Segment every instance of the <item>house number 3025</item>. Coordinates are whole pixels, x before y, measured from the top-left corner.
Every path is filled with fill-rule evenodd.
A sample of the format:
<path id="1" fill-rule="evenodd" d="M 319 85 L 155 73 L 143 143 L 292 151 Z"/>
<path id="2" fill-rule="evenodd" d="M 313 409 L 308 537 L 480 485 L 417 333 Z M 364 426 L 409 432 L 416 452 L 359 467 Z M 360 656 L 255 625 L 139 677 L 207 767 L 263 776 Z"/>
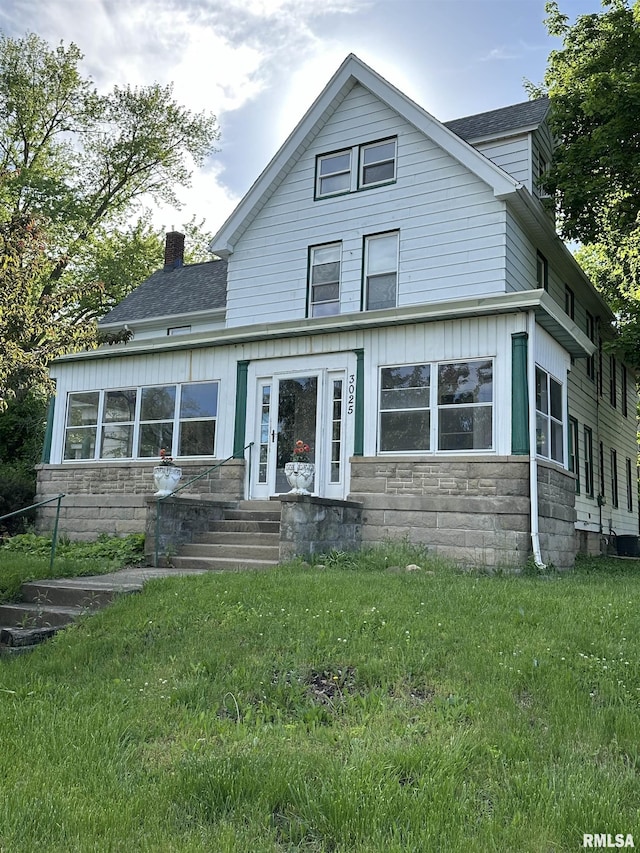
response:
<path id="1" fill-rule="evenodd" d="M 354 373 L 349 375 L 348 387 L 347 410 L 347 415 L 352 415 L 354 411 L 355 389 L 355 377 Z"/>

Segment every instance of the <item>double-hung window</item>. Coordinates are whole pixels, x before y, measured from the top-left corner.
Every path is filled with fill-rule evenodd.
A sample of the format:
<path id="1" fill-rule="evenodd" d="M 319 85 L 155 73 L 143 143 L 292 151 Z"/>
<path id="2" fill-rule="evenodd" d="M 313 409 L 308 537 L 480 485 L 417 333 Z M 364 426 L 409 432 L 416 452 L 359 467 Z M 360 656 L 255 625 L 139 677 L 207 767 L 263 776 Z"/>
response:
<path id="1" fill-rule="evenodd" d="M 343 151 L 321 156 L 317 161 L 316 195 L 322 197 L 351 191 L 351 171 L 352 153 L 351 148 Z"/>
<path id="2" fill-rule="evenodd" d="M 580 494 L 580 475 L 579 452 L 579 428 L 578 421 L 574 418 L 570 416 L 569 421 L 569 471 L 575 474 L 576 478 L 575 483 L 575 490 L 576 494 Z"/>
<path id="3" fill-rule="evenodd" d="M 536 449 L 539 456 L 547 458 L 562 464 L 564 460 L 564 452 L 562 384 L 540 368 L 536 366 Z"/>
<path id="4" fill-rule="evenodd" d="M 493 446 L 493 360 L 475 360 L 454 363 L 415 364 L 380 368 L 379 422 L 379 452 L 419 453 L 431 450 L 464 452 L 471 450 L 490 450 Z"/>
<path id="5" fill-rule="evenodd" d="M 396 307 L 397 303 L 398 253 L 399 237 L 398 232 L 365 237 L 364 268 L 364 283 L 363 306 L 365 310 L 373 310 Z"/>
<path id="6" fill-rule="evenodd" d="M 356 145 L 334 152 L 317 156 L 316 163 L 315 195 L 318 199 L 392 183 L 396 178 L 397 154 L 397 138 L 392 138 Z"/>
<path id="7" fill-rule="evenodd" d="M 611 486 L 612 504 L 614 508 L 618 508 L 618 480 L 617 451 L 611 447 L 610 452 L 611 474 Z"/>
<path id="8" fill-rule="evenodd" d="M 610 403 L 613 408 L 617 408 L 617 364 L 615 356 L 611 355 L 609 359 L 610 375 Z"/>
<path id="9" fill-rule="evenodd" d="M 592 430 L 586 426 L 584 428 L 584 452 L 585 474 L 585 491 L 586 495 L 592 498 L 594 497 L 594 475 L 593 452 L 593 441 Z"/>
<path id="10" fill-rule="evenodd" d="M 359 187 L 371 186 L 395 180 L 396 154 L 396 140 L 393 139 L 361 146 L 360 155 Z"/>
<path id="11" fill-rule="evenodd" d="M 341 242 L 319 246 L 310 249 L 309 277 L 309 313 L 312 317 L 333 315 L 339 313 L 341 257 Z"/>
<path id="12" fill-rule="evenodd" d="M 586 312 L 586 332 L 587 336 L 591 342 L 595 342 L 596 333 L 595 318 L 588 312 Z M 586 367 L 587 377 L 593 382 L 595 382 L 595 355 L 590 355 L 586 361 Z"/>
<path id="13" fill-rule="evenodd" d="M 633 512 L 633 486 L 632 463 L 630 458 L 626 458 L 625 466 L 626 470 L 626 483 L 627 505 L 628 512 Z"/>
<path id="14" fill-rule="evenodd" d="M 549 287 L 549 283 L 548 278 L 549 276 L 547 259 L 539 252 L 537 252 L 536 259 L 536 276 L 537 288 L 548 291 Z"/>

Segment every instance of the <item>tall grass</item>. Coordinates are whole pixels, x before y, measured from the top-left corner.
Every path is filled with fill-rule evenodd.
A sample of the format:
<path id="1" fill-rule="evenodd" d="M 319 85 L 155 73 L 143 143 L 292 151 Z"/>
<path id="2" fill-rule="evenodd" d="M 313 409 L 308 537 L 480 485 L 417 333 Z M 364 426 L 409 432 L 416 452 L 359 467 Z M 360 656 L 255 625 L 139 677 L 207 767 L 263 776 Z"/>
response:
<path id="1" fill-rule="evenodd" d="M 421 571 L 391 571 L 399 556 L 378 552 L 362 556 L 362 565 L 347 555 L 330 555 L 323 569 L 293 564 L 270 572 L 206 575 L 158 581 L 67 630 L 29 656 L 0 662 L 1 771 L 0 848 L 4 851 L 293 851 L 567 851 L 581 848 L 583 832 L 640 833 L 639 728 L 640 564 L 585 563 L 574 573 L 546 578 L 469 575 L 414 554 Z"/>

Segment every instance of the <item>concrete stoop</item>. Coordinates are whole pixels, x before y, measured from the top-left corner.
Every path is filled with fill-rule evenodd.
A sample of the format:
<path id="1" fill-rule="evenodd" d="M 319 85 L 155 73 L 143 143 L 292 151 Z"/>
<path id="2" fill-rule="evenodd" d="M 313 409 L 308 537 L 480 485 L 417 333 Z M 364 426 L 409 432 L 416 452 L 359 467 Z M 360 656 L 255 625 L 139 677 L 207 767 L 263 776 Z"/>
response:
<path id="1" fill-rule="evenodd" d="M 171 558 L 171 564 L 180 569 L 204 569 L 208 571 L 221 571 L 253 569 L 269 569 L 279 563 L 280 519 L 280 506 L 260 501 L 241 501 L 236 508 L 224 510 L 224 518 L 209 525 L 209 532 L 196 536 L 191 544 L 181 546 L 177 554 Z"/>

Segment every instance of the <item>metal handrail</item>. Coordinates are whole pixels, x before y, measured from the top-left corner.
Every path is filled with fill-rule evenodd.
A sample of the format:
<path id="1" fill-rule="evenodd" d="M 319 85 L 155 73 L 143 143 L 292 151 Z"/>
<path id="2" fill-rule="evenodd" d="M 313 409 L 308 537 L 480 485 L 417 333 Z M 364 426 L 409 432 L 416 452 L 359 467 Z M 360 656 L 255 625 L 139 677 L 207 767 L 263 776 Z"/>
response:
<path id="1" fill-rule="evenodd" d="M 58 532 L 60 509 L 61 500 L 66 496 L 63 492 L 56 496 L 49 498 L 16 511 L 0 516 L 0 522 L 6 519 L 20 515 L 38 507 L 52 502 L 57 501 L 56 515 L 55 519 L 54 528 L 52 535 L 51 551 L 49 567 L 50 571 L 53 569 L 54 560 L 56 551 Z"/>
<path id="2" fill-rule="evenodd" d="M 207 469 L 194 477 L 174 490 L 169 494 L 158 497 L 156 505 L 155 544 L 154 567 L 158 567 L 159 555 L 160 521 L 162 502 L 168 498 L 174 497 L 176 493 L 181 491 L 233 459 L 240 458 L 244 458 L 245 451 L 253 446 L 255 442 L 251 442 L 238 451 L 235 452 L 230 456 Z M 249 481 L 251 474 L 251 453 L 249 456 Z"/>

